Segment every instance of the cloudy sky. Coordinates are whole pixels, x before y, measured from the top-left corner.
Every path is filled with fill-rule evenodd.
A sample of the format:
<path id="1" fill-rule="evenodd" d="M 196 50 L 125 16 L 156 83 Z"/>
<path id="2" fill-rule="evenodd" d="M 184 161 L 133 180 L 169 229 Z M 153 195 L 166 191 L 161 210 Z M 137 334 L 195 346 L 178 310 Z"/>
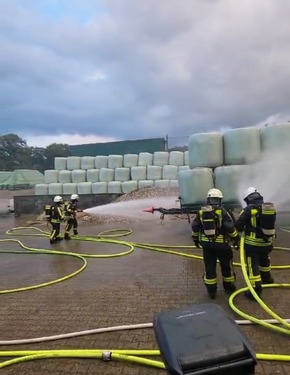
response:
<path id="1" fill-rule="evenodd" d="M 33 146 L 46 146 L 53 142 L 74 144 L 114 140 L 160 137 L 186 137 L 197 132 L 247 126 L 262 122 L 290 120 L 290 0 L 137 0 L 0 0 L 0 134 L 16 133 Z"/>

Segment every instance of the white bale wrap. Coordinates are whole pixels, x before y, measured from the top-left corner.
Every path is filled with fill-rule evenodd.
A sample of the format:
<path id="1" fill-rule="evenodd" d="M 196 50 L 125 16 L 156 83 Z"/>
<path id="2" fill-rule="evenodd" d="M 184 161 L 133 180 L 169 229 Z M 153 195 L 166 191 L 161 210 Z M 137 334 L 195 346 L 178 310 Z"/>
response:
<path id="1" fill-rule="evenodd" d="M 165 179 L 161 180 L 155 180 L 154 183 L 154 187 L 159 188 L 168 188 L 169 186 L 169 184 L 170 180 L 168 179 Z"/>
<path id="2" fill-rule="evenodd" d="M 153 157 L 153 165 L 159 166 L 168 165 L 169 163 L 169 153 L 165 151 L 157 151 L 159 152 L 154 152 Z"/>
<path id="3" fill-rule="evenodd" d="M 124 156 L 123 163 L 124 167 L 130 168 L 138 165 L 138 161 L 139 155 L 137 154 L 125 154 Z"/>
<path id="4" fill-rule="evenodd" d="M 108 193 L 111 194 L 122 194 L 122 189 L 121 182 L 119 181 L 110 181 L 112 182 L 108 182 Z"/>
<path id="5" fill-rule="evenodd" d="M 81 169 L 76 169 L 71 171 L 71 182 L 76 183 L 86 182 L 86 171 Z"/>
<path id="6" fill-rule="evenodd" d="M 58 181 L 58 177 L 59 171 L 57 170 L 45 170 L 44 173 L 44 182 L 48 184 L 53 183 L 57 183 Z"/>
<path id="7" fill-rule="evenodd" d="M 242 128 L 229 130 L 224 133 L 224 165 L 233 165 L 248 164 L 257 161 L 261 156 L 261 144 L 260 129 L 257 127 L 250 127 L 246 128 Z"/>
<path id="8" fill-rule="evenodd" d="M 35 195 L 48 195 L 48 190 L 49 184 L 36 184 L 35 187 Z"/>
<path id="9" fill-rule="evenodd" d="M 126 194 L 136 190 L 138 190 L 138 182 L 136 181 L 132 181 L 132 180 L 130 181 L 126 181 L 121 183 L 122 185 L 122 193 Z"/>
<path id="10" fill-rule="evenodd" d="M 214 172 L 215 178 L 215 187 L 221 190 L 224 196 L 223 201 L 226 202 L 240 202 L 242 193 L 251 183 L 251 167 L 248 165 L 231 165 L 229 166 L 223 166 L 215 168 Z"/>
<path id="11" fill-rule="evenodd" d="M 263 153 L 268 153 L 275 152 L 284 153 L 286 158 L 290 159 L 290 153 L 289 149 L 290 139 L 290 121 L 285 123 L 279 123 L 265 126 L 261 128 L 261 139 L 262 149 Z"/>
<path id="12" fill-rule="evenodd" d="M 92 194 L 92 182 L 81 182 L 77 184 L 77 190 L 79 195 Z"/>
<path id="13" fill-rule="evenodd" d="M 98 169 L 88 169 L 86 173 L 86 180 L 89 182 L 99 182 L 99 174 L 100 170 Z"/>
<path id="14" fill-rule="evenodd" d="M 145 166 L 152 165 L 153 163 L 153 154 L 151 153 L 145 152 L 141 152 L 140 154 L 139 152 L 138 165 L 139 166 Z"/>
<path id="15" fill-rule="evenodd" d="M 185 166 L 189 166 L 189 153 L 190 152 L 186 151 L 184 153 L 184 164 Z"/>
<path id="16" fill-rule="evenodd" d="M 64 183 L 63 186 L 63 194 L 67 195 L 76 194 L 77 194 L 77 184 L 75 183 Z"/>
<path id="17" fill-rule="evenodd" d="M 170 180 L 169 186 L 173 188 L 179 188 L 179 184 L 178 180 Z"/>
<path id="18" fill-rule="evenodd" d="M 130 168 L 120 167 L 122 168 L 116 168 L 115 171 L 115 175 L 114 177 L 115 181 L 120 181 L 122 182 L 130 180 Z"/>
<path id="19" fill-rule="evenodd" d="M 99 155 L 95 157 L 95 164 L 94 168 L 96 169 L 107 168 L 108 166 L 108 156 L 103 155 Z"/>
<path id="20" fill-rule="evenodd" d="M 158 180 L 162 179 L 162 167 L 160 166 L 152 165 L 148 165 L 147 168 L 147 179 L 150 180 Z"/>
<path id="21" fill-rule="evenodd" d="M 121 167 L 123 167 L 123 155 L 109 155 L 108 162 L 108 168 L 113 169 Z"/>
<path id="22" fill-rule="evenodd" d="M 182 171 L 183 170 L 189 170 L 190 169 L 189 165 L 185 165 L 183 166 L 179 166 L 178 168 L 178 172 Z"/>
<path id="23" fill-rule="evenodd" d="M 59 170 L 58 181 L 58 182 L 63 183 L 68 183 L 72 182 L 71 177 L 71 171 L 67 170 Z"/>
<path id="24" fill-rule="evenodd" d="M 108 192 L 108 182 L 93 182 L 92 185 L 92 193 L 95 194 L 103 194 Z"/>
<path id="25" fill-rule="evenodd" d="M 95 167 L 95 157 L 91 156 L 84 156 L 82 157 L 81 158 L 81 169 L 86 170 L 90 169 L 94 169 Z"/>
<path id="26" fill-rule="evenodd" d="M 138 183 L 138 189 L 149 188 L 153 187 L 154 183 L 154 181 L 152 180 L 139 180 Z"/>
<path id="27" fill-rule="evenodd" d="M 176 165 L 164 165 L 162 169 L 162 179 L 167 179 L 171 180 L 177 179 L 178 171 L 178 166 Z"/>
<path id="28" fill-rule="evenodd" d="M 114 180 L 114 173 L 115 173 L 114 169 L 106 168 L 101 168 L 99 174 L 99 178 L 100 182 L 109 182 Z"/>
<path id="29" fill-rule="evenodd" d="M 67 169 L 70 170 L 81 169 L 81 157 L 77 156 L 69 156 L 67 159 Z"/>
<path id="30" fill-rule="evenodd" d="M 57 170 L 63 170 L 67 169 L 67 158 L 65 157 L 55 157 L 54 160 L 54 169 Z"/>
<path id="31" fill-rule="evenodd" d="M 181 199 L 181 204 L 185 205 L 190 204 L 196 204 L 205 203 L 208 190 L 214 187 L 213 171 L 209 168 L 196 168 L 187 170 L 180 171 L 178 176 L 179 188 Z"/>
<path id="32" fill-rule="evenodd" d="M 131 179 L 134 180 L 138 181 L 141 180 L 146 180 L 147 176 L 147 170 L 145 166 L 136 166 L 131 168 Z"/>
<path id="33" fill-rule="evenodd" d="M 201 167 L 207 167 L 211 168 L 216 167 L 223 165 L 224 154 L 223 147 L 223 134 L 216 132 L 211 132 L 205 133 L 194 134 L 190 136 L 189 141 L 189 151 L 188 149 L 189 164 L 190 168 Z"/>
<path id="34" fill-rule="evenodd" d="M 61 183 L 50 183 L 48 186 L 48 194 L 51 195 L 62 195 L 63 193 L 63 184 Z"/>
<path id="35" fill-rule="evenodd" d="M 169 154 L 169 165 L 182 166 L 184 165 L 184 152 L 180 151 L 171 151 Z"/>

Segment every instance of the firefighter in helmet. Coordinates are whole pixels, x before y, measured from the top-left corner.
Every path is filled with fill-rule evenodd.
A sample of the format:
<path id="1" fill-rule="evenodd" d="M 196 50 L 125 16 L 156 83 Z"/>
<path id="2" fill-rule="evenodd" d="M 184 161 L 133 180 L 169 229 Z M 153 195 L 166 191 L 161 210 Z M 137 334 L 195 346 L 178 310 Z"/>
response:
<path id="1" fill-rule="evenodd" d="M 263 197 L 255 187 L 249 187 L 245 192 L 243 198 L 247 206 L 242 210 L 235 224 L 236 228 L 239 232 L 244 232 L 245 236 L 244 245 L 248 276 L 249 274 L 249 279 L 256 293 L 260 296 L 262 292 L 262 284 L 272 284 L 274 281 L 271 275 L 271 267 L 269 255 L 273 248 L 273 241 L 275 233 L 276 212 L 273 203 L 264 203 Z M 253 295 L 248 290 L 244 295 L 250 299 L 254 299 Z"/>
<path id="2" fill-rule="evenodd" d="M 63 202 L 63 198 L 58 195 L 54 197 L 53 204 L 51 205 L 50 212 L 50 216 L 49 220 L 52 226 L 52 230 L 50 236 L 50 243 L 54 243 L 64 239 L 59 236 L 60 232 L 60 227 L 61 223 L 64 219 L 64 215 L 62 207 Z"/>
<path id="3" fill-rule="evenodd" d="M 70 235 L 69 234 L 71 230 L 72 229 L 73 229 L 73 233 L 74 235 L 78 235 L 78 223 L 76 217 L 76 213 L 79 211 L 78 206 L 78 202 L 79 198 L 78 194 L 72 194 L 70 198 L 70 200 L 66 206 L 65 211 L 66 217 L 67 215 L 67 223 L 65 229 L 65 233 L 64 238 L 67 240 L 71 239 Z"/>
<path id="4" fill-rule="evenodd" d="M 199 210 L 192 223 L 192 237 L 196 247 L 202 247 L 203 251 L 203 257 L 205 270 L 203 279 L 209 295 L 214 300 L 217 292 L 217 274 L 216 272 L 217 260 L 219 260 L 221 269 L 224 290 L 228 295 L 236 290 L 235 283 L 235 275 L 232 264 L 233 254 L 231 245 L 232 243 L 237 247 L 239 244 L 239 235 L 235 228 L 232 218 L 226 209 L 222 205 L 223 193 L 218 189 L 213 188 L 208 191 L 206 205 Z"/>

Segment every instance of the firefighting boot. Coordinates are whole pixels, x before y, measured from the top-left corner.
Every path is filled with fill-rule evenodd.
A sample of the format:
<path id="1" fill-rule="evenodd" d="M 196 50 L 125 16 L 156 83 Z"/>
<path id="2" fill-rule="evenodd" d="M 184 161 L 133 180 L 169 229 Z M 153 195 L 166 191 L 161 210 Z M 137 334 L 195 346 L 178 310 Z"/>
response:
<path id="1" fill-rule="evenodd" d="M 274 283 L 274 279 L 270 276 L 272 275 L 267 275 L 267 277 L 266 277 L 262 275 L 261 274 L 262 278 L 262 284 L 272 284 Z"/>
<path id="2" fill-rule="evenodd" d="M 65 233 L 64 238 L 66 240 L 70 240 L 71 238 L 68 233 Z"/>
<path id="3" fill-rule="evenodd" d="M 74 228 L 73 233 L 74 235 L 78 235 L 78 231 L 75 229 Z"/>
<path id="4" fill-rule="evenodd" d="M 226 294 L 231 294 L 236 291 L 236 287 L 234 283 L 233 285 L 231 282 L 231 284 L 226 286 L 225 288 L 224 286 L 224 290 Z"/>

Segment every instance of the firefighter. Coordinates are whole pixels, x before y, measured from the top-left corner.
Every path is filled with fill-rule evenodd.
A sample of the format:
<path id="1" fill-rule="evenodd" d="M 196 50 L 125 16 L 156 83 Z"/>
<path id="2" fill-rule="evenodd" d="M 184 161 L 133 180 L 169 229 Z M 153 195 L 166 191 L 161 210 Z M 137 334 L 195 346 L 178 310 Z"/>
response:
<path id="1" fill-rule="evenodd" d="M 52 229 L 50 237 L 50 242 L 51 244 L 59 241 L 63 239 L 59 236 L 60 232 L 60 225 L 61 223 L 64 219 L 64 215 L 62 207 L 63 202 L 63 198 L 62 197 L 58 195 L 54 197 L 53 204 L 51 205 L 50 212 L 50 218 L 49 220 L 52 226 Z"/>
<path id="2" fill-rule="evenodd" d="M 251 283 L 256 293 L 260 296 L 262 292 L 262 284 L 272 284 L 274 281 L 271 275 L 271 267 L 269 255 L 273 248 L 273 241 L 275 234 L 276 211 L 271 203 L 266 203 L 272 205 L 266 212 L 264 216 L 261 208 L 265 206 L 263 197 L 255 187 L 249 187 L 245 192 L 243 198 L 247 206 L 242 210 L 235 224 L 236 228 L 239 232 L 244 232 L 245 236 L 245 240 L 244 245 L 248 276 Z M 245 296 L 250 299 L 255 299 L 250 291 L 245 292 Z M 262 218 L 265 218 L 266 222 L 265 224 Z M 263 227 L 267 227 L 266 231 Z"/>
<path id="3" fill-rule="evenodd" d="M 239 245 L 239 235 L 235 228 L 233 220 L 228 212 L 222 205 L 223 194 L 220 190 L 215 188 L 209 190 L 207 196 L 207 205 L 202 207 L 198 212 L 192 223 L 192 237 L 196 247 L 202 246 L 205 271 L 203 280 L 209 295 L 214 300 L 217 292 L 217 277 L 216 270 L 217 260 L 219 260 L 222 274 L 224 291 L 229 295 L 236 290 L 235 283 L 235 275 L 232 264 L 233 254 L 231 244 L 232 242 L 237 248 Z"/>
<path id="4" fill-rule="evenodd" d="M 65 229 L 65 233 L 64 237 L 66 240 L 70 240 L 71 238 L 69 234 L 71 229 L 73 228 L 73 233 L 74 235 L 78 235 L 78 223 L 76 217 L 76 213 L 80 211 L 82 211 L 78 209 L 78 204 L 79 196 L 76 194 L 72 194 L 70 198 L 70 202 L 66 205 L 65 213 L 67 217 L 67 223 Z"/>

